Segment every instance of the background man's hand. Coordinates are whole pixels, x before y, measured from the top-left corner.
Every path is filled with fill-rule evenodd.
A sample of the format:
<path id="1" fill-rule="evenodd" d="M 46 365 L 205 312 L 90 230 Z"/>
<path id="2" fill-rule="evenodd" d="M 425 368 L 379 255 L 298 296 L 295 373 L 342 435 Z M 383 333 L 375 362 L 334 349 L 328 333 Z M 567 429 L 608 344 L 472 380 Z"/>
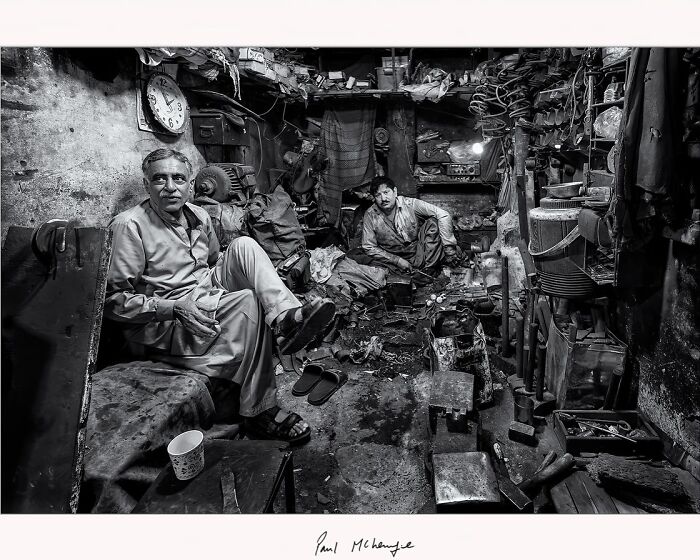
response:
<path id="1" fill-rule="evenodd" d="M 403 272 L 410 273 L 412 270 L 412 266 L 408 261 L 404 259 L 400 259 L 397 264 L 398 268 Z"/>
<path id="2" fill-rule="evenodd" d="M 458 246 L 446 246 L 445 249 L 445 254 L 446 262 L 449 264 L 457 263 L 461 261 L 463 254 L 462 249 Z"/>
<path id="3" fill-rule="evenodd" d="M 187 330 L 199 336 L 212 337 L 216 336 L 219 332 L 218 323 L 215 319 L 207 317 L 197 305 L 194 301 L 187 299 L 176 301 L 173 310 L 174 316 L 180 321 Z"/>

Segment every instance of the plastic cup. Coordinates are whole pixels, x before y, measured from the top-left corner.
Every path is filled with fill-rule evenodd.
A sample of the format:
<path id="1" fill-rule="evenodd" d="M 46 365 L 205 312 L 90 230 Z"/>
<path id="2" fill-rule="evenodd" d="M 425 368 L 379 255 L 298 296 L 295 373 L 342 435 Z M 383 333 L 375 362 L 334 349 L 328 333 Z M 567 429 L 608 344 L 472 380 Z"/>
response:
<path id="1" fill-rule="evenodd" d="M 197 430 L 190 430 L 175 437 L 168 445 L 167 450 L 171 460 L 176 478 L 180 480 L 190 480 L 199 474 L 204 469 L 204 458 L 203 433 Z"/>

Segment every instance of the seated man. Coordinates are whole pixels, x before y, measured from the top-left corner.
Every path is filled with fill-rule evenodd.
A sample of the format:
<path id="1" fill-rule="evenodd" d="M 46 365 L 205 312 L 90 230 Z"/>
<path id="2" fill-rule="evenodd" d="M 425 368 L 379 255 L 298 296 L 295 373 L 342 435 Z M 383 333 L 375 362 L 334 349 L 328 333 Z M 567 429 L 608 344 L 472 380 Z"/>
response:
<path id="1" fill-rule="evenodd" d="M 384 177 L 375 177 L 371 183 L 370 192 L 374 198 L 374 203 L 364 214 L 362 248 L 366 255 L 372 259 L 374 264 L 386 267 L 395 272 L 410 273 L 416 269 L 434 274 L 445 256 L 450 263 L 460 257 L 460 251 L 453 233 L 452 219 L 449 213 L 436 206 L 414 198 L 398 196 L 396 187 L 391 179 Z M 420 226 L 419 219 L 425 220 Z"/>
<path id="2" fill-rule="evenodd" d="M 282 411 L 276 404 L 276 387 L 272 359 L 273 335 L 281 353 L 290 354 L 302 349 L 334 317 L 335 307 L 330 300 L 316 300 L 303 306 L 279 278 L 268 256 L 253 239 L 245 237 L 235 239 L 222 254 L 207 211 L 188 203 L 193 185 L 192 165 L 185 155 L 171 149 L 158 149 L 143 160 L 144 186 L 150 198 L 113 218 L 110 226 L 113 232 L 113 252 L 108 277 L 105 305 L 105 317 L 122 323 L 126 340 L 143 346 L 153 359 L 200 372 L 215 380 L 227 380 L 240 385 L 240 409 L 247 431 L 258 437 L 300 443 L 309 440 L 310 428 L 298 415 Z"/>

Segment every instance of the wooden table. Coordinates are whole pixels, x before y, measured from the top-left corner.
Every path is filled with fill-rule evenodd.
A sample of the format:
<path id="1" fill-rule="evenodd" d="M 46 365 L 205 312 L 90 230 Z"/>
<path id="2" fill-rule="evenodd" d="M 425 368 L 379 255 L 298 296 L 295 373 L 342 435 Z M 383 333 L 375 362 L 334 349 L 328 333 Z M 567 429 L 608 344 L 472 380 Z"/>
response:
<path id="1" fill-rule="evenodd" d="M 292 454 L 287 450 L 288 445 L 282 441 L 213 440 L 205 442 L 205 469 L 191 481 L 181 481 L 176 478 L 170 464 L 162 471 L 136 506 L 132 513 L 223 513 L 222 475 L 231 472 L 235 477 L 236 494 L 241 513 L 269 513 L 273 511 L 273 503 L 283 482 L 285 487 L 285 503 L 287 513 L 295 513 L 295 491 Z"/>

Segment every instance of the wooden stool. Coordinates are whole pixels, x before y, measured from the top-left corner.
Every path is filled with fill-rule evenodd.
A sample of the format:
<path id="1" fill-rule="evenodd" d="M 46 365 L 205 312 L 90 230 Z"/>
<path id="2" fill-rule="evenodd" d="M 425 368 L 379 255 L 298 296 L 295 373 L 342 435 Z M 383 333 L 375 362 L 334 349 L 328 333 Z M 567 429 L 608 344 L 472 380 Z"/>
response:
<path id="1" fill-rule="evenodd" d="M 295 491 L 292 454 L 286 451 L 288 444 L 280 441 L 224 440 L 212 440 L 205 443 L 205 466 L 203 471 L 193 479 L 186 481 L 178 481 L 170 464 L 162 471 L 133 510 L 134 513 L 223 513 L 222 475 L 232 472 L 235 477 L 236 495 L 241 513 L 270 513 L 283 480 L 285 487 L 285 503 L 287 513 L 295 513 Z"/>

